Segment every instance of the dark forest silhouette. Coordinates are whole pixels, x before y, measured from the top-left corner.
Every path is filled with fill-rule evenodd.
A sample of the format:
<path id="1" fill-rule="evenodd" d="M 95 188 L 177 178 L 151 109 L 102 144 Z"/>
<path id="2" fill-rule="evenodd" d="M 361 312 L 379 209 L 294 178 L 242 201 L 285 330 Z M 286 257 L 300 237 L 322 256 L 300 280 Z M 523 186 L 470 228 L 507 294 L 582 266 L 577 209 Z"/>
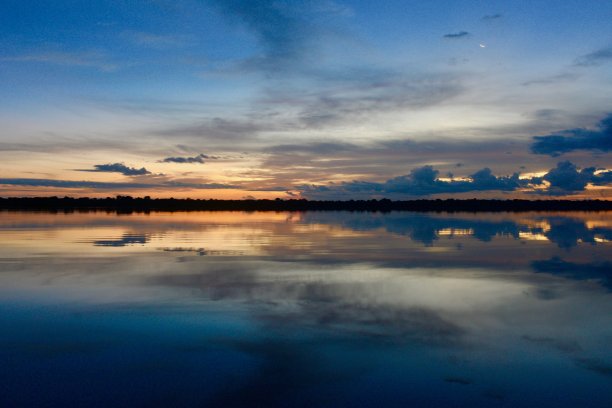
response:
<path id="1" fill-rule="evenodd" d="M 449 212 L 496 212 L 519 211 L 603 211 L 612 210 L 612 201 L 598 200 L 528 200 L 516 199 L 512 200 L 478 199 L 426 199 L 399 201 L 385 199 L 334 201 L 311 201 L 303 199 L 248 200 L 180 199 L 169 198 L 157 199 L 145 197 L 118 196 L 111 198 L 33 197 L 0 198 L 0 209 L 9 210 L 64 211 L 96 210 L 124 212 L 169 211 L 375 211 L 386 212 L 390 211 Z"/>

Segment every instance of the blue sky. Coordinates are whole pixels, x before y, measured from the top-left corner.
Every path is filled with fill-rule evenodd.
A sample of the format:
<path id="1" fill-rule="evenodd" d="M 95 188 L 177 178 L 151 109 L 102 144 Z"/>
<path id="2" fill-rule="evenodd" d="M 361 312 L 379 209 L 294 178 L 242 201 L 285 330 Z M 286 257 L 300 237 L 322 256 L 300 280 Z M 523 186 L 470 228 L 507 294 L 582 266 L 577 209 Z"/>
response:
<path id="1" fill-rule="evenodd" d="M 0 7 L 0 178 L 2 195 L 62 194 L 75 195 L 150 194 L 159 196 L 356 198 L 385 196 L 403 198 L 449 194 L 461 196 L 610 196 L 607 170 L 612 168 L 610 118 L 612 98 L 612 3 L 599 1 L 359 1 L 306 0 L 296 1 L 197 0 L 103 1 L 6 1 Z M 472 176 L 487 167 L 497 181 L 485 187 Z M 551 184 L 560 170 L 575 182 Z M 507 182 L 516 172 L 522 181 L 509 186 Z M 434 178 L 418 178 L 433 168 Z M 388 190 L 397 178 L 408 181 Z M 123 168 L 147 171 L 116 171 Z"/>

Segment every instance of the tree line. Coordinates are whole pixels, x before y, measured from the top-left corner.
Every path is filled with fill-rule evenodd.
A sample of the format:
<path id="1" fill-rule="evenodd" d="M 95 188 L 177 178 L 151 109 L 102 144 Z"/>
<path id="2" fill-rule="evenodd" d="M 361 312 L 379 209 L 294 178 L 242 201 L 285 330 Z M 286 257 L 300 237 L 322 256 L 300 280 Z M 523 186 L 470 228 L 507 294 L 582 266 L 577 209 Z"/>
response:
<path id="1" fill-rule="evenodd" d="M 281 199 L 239 200 L 158 198 L 121 196 L 102 198 L 44 197 L 18 197 L 0 198 L 0 209 L 7 210 L 66 211 L 88 211 L 95 210 L 121 212 L 176 211 L 372 211 L 378 212 L 401 211 L 436 212 L 493 212 L 548 211 L 605 211 L 612 210 L 612 201 L 600 200 L 560 200 L 556 199 L 538 200 L 511 199 L 507 200 L 491 199 L 425 199 L 396 201 L 387 199 L 330 201 L 312 201 L 304 199 Z"/>

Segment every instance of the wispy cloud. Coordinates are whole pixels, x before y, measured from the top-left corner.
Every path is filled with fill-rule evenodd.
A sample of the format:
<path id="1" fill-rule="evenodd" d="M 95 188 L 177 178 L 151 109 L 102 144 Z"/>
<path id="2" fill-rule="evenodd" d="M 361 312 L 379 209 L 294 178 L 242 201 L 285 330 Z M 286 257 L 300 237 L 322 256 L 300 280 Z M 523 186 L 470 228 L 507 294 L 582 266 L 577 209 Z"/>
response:
<path id="1" fill-rule="evenodd" d="M 226 118 L 214 117 L 216 118 L 204 119 L 198 121 L 155 131 L 157 134 L 166 137 L 190 137 L 201 138 L 208 141 L 213 140 L 225 142 L 252 139 L 260 132 L 274 130 L 282 127 L 279 123 L 269 122 L 247 118 Z"/>
<path id="2" fill-rule="evenodd" d="M 19 178 L 0 178 L 0 185 L 26 186 L 35 187 L 75 188 L 80 188 L 106 190 L 121 190 L 144 189 L 173 189 L 178 188 L 201 189 L 232 189 L 239 188 L 239 186 L 219 183 L 198 183 L 175 181 L 168 181 L 160 183 L 103 182 L 45 179 Z"/>
<path id="3" fill-rule="evenodd" d="M 188 46 L 194 44 L 194 39 L 191 37 L 186 35 L 168 34 L 159 34 L 147 32 L 135 31 L 124 31 L 121 36 L 135 45 L 149 48 L 160 49 L 179 48 Z"/>
<path id="4" fill-rule="evenodd" d="M 612 47 L 607 47 L 579 57 L 575 60 L 574 65 L 577 66 L 586 67 L 603 65 L 605 63 L 612 61 Z"/>
<path id="5" fill-rule="evenodd" d="M 454 33 L 450 33 L 443 35 L 443 38 L 450 39 L 458 39 L 465 38 L 471 35 L 470 34 L 470 33 L 466 31 L 459 31 L 461 32 Z"/>
<path id="6" fill-rule="evenodd" d="M 320 1 L 294 2 L 270 0 L 208 0 L 227 19 L 244 25 L 254 36 L 261 49 L 259 54 L 253 55 L 243 60 L 242 68 L 247 69 L 280 72 L 289 67 L 294 68 L 305 61 L 307 55 L 310 59 L 315 54 L 324 38 L 328 40 L 334 31 L 325 29 L 326 19 L 321 17 L 350 15 L 350 10 L 329 1 Z"/>
<path id="7" fill-rule="evenodd" d="M 464 91 L 460 77 L 452 75 L 408 75 L 391 70 L 348 71 L 341 77 L 337 77 L 336 73 L 328 72 L 319 76 L 319 86 L 307 90 L 279 89 L 270 90 L 258 101 L 261 105 L 272 107 L 284 106 L 296 112 L 294 126 L 299 129 L 319 128 L 340 123 L 354 124 L 363 120 L 369 120 L 373 114 L 419 109 L 436 105 L 459 95 Z"/>
<path id="8" fill-rule="evenodd" d="M 119 66 L 116 62 L 111 62 L 105 54 L 93 51 L 89 52 L 76 52 L 54 51 L 41 51 L 17 55 L 0 57 L 0 61 L 12 62 L 35 63 L 40 63 L 65 66 L 93 68 L 105 72 L 110 72 L 118 70 Z"/>
<path id="9" fill-rule="evenodd" d="M 290 63 L 300 59 L 311 40 L 310 35 L 314 29 L 310 24 L 301 17 L 297 7 L 288 3 L 282 3 L 272 0 L 251 1 L 247 0 L 210 0 L 226 18 L 237 21 L 245 25 L 255 36 L 264 51 L 263 56 L 259 58 L 258 64 L 270 69 L 276 65 Z"/>
<path id="10" fill-rule="evenodd" d="M 556 74 L 551 76 L 527 81 L 522 84 L 523 86 L 540 85 L 553 85 L 565 82 L 569 82 L 577 80 L 580 76 L 579 74 L 571 72 Z"/>

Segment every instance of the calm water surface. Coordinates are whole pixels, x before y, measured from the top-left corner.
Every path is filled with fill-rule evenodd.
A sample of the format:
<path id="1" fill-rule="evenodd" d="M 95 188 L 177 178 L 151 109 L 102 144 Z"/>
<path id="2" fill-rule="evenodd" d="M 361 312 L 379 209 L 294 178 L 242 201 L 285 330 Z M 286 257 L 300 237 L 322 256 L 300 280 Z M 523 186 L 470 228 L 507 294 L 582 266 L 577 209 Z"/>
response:
<path id="1" fill-rule="evenodd" d="M 411 406 L 612 407 L 612 213 L 437 214 L 320 212 L 304 213 L 163 213 L 120 215 L 102 213 L 62 214 L 1 212 L 0 217 L 0 401 L 2 407 L 53 406 L 71 407 L 205 406 L 402 407 Z"/>

